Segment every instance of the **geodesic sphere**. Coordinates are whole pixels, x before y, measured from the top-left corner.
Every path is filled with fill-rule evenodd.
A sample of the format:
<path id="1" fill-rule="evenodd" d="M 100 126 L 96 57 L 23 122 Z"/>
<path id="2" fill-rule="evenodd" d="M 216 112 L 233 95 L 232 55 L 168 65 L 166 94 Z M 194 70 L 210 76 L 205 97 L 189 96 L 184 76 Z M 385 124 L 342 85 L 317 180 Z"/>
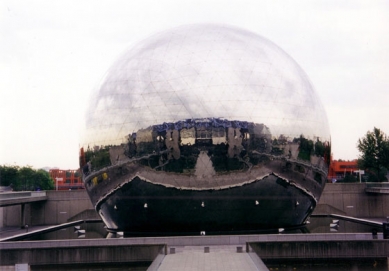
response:
<path id="1" fill-rule="evenodd" d="M 162 32 L 142 41 L 124 53 L 108 71 L 99 88 L 94 93 L 87 109 L 85 132 L 80 151 L 80 160 L 85 186 L 93 204 L 109 230 L 153 234 L 157 232 L 218 232 L 256 230 L 260 228 L 275 228 L 301 225 L 313 211 L 325 185 L 330 154 L 330 134 L 325 112 L 307 76 L 292 58 L 270 41 L 254 33 L 233 27 L 216 25 L 189 25 Z"/>
<path id="2" fill-rule="evenodd" d="M 124 53 L 110 68 L 100 86 L 94 93 L 87 112 L 85 136 L 82 143 L 84 147 L 115 145 L 125 143 L 128 135 L 153 125 L 196 119 L 214 118 L 262 123 L 267 126 L 272 138 L 277 138 L 282 135 L 290 139 L 297 138 L 301 135 L 308 139 L 326 141 L 330 140 L 329 127 L 324 109 L 307 75 L 292 58 L 272 42 L 254 33 L 234 27 L 215 25 L 189 25 L 162 32 L 142 41 Z"/>

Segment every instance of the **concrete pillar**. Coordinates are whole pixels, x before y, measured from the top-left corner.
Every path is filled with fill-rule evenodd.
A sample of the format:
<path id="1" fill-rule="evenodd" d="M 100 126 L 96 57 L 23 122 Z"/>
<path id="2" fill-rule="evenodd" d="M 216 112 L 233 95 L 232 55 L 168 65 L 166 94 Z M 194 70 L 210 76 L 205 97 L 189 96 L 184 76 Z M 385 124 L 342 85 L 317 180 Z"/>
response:
<path id="1" fill-rule="evenodd" d="M 15 271 L 30 271 L 30 267 L 29 264 L 25 263 L 21 264 L 15 264 Z"/>
<path id="2" fill-rule="evenodd" d="M 383 224 L 383 235 L 384 239 L 389 239 L 389 223 L 385 222 Z"/>
<path id="3" fill-rule="evenodd" d="M 4 216 L 3 207 L 0 207 L 0 228 L 3 228 L 4 226 Z"/>
<path id="4" fill-rule="evenodd" d="M 25 204 L 21 204 L 21 220 L 20 218 L 21 224 L 21 228 L 24 229 L 26 224 L 25 221 L 26 223 L 25 216 Z"/>

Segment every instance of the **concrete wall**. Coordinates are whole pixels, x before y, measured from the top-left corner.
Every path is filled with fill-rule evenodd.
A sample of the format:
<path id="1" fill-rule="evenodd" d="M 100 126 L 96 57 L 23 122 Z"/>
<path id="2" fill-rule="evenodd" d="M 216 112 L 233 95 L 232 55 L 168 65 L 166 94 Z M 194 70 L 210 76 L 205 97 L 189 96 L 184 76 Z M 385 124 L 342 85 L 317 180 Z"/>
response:
<path id="1" fill-rule="evenodd" d="M 386 218 L 389 214 L 389 194 L 371 194 L 365 192 L 365 184 L 354 183 L 354 184 L 336 184 L 327 183 L 315 212 L 316 213 L 335 213 L 362 218 Z M 51 225 L 64 223 L 73 217 L 80 219 L 86 219 L 85 215 L 90 216 L 94 211 L 87 212 L 86 210 L 94 209 L 85 190 L 78 191 L 47 191 L 48 201 L 26 204 L 25 210 L 26 214 L 26 223 L 29 225 Z M 20 226 L 21 205 L 0 208 L 0 227 Z"/>
<path id="2" fill-rule="evenodd" d="M 254 252 L 263 260 L 268 259 L 324 259 L 339 258 L 343 259 L 350 258 L 358 259 L 369 258 L 376 258 L 374 259 L 382 258 L 386 259 L 388 257 L 389 249 L 389 242 L 386 240 L 339 240 L 335 241 L 300 241 L 272 242 L 250 243 L 249 245 Z"/>
<path id="3" fill-rule="evenodd" d="M 21 205 L 16 205 L 14 206 L 0 207 L 2 210 L 3 215 L 0 224 L 2 224 L 1 227 L 9 227 L 20 226 L 21 222 Z M 26 216 L 26 218 L 30 218 L 30 204 L 26 204 L 25 210 Z M 27 224 L 31 223 L 30 222 L 30 220 L 25 219 Z"/>
<path id="4" fill-rule="evenodd" d="M 20 263 L 27 263 L 30 265 L 47 265 L 70 264 L 77 265 L 75 264 L 102 263 L 126 263 L 147 262 L 151 263 L 158 255 L 166 253 L 166 246 L 162 244 L 146 245 L 139 244 L 135 245 L 112 244 L 108 241 L 103 239 L 97 244 L 90 245 L 88 241 L 81 242 L 78 240 L 57 241 L 27 242 L 18 242 L 14 243 L 10 242 L 0 243 L 1 250 L 0 259 L 0 270 L 3 270 L 2 266 L 11 266 Z"/>
<path id="5" fill-rule="evenodd" d="M 33 204 L 31 212 L 33 215 L 31 221 L 32 225 L 43 223 L 41 224 L 59 224 L 67 222 L 69 218 L 74 216 L 78 214 L 87 209 L 94 209 L 87 194 L 85 190 L 79 190 L 77 191 L 50 191 L 47 193 L 48 199 L 46 202 L 41 202 L 40 206 Z"/>
<path id="6" fill-rule="evenodd" d="M 378 194 L 366 193 L 365 190 L 366 185 L 364 183 L 340 184 L 327 183 L 319 202 L 319 205 L 328 205 L 331 207 L 342 211 L 344 215 L 362 218 L 386 218 L 389 214 L 389 194 Z M 318 213 L 322 206 L 318 206 L 317 210 L 314 211 Z"/>
<path id="7" fill-rule="evenodd" d="M 52 225 L 66 223 L 68 219 L 88 209 L 94 209 L 85 190 L 80 190 L 78 191 L 47 191 L 47 201 L 36 202 L 27 204 L 25 206 L 25 214 L 26 224 L 31 225 Z M 20 226 L 21 212 L 21 205 L 2 207 L 2 227 L 11 227 Z"/>
<path id="8" fill-rule="evenodd" d="M 0 207 L 0 228 L 3 228 L 4 226 L 4 211 L 3 207 Z"/>

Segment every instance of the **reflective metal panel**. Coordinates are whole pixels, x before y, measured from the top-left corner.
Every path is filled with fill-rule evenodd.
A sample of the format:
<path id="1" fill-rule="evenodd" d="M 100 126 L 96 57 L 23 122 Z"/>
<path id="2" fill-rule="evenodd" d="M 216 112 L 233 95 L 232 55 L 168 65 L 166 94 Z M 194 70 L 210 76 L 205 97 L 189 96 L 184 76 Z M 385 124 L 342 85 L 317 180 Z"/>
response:
<path id="1" fill-rule="evenodd" d="M 330 147 L 330 134 L 325 111 L 307 75 L 290 56 L 270 41 L 254 33 L 233 27 L 216 25 L 189 25 L 162 32 L 142 41 L 124 53 L 108 71 L 99 88 L 94 91 L 87 111 L 85 131 L 82 141 L 80 163 L 84 173 L 84 180 L 93 202 L 97 206 L 108 199 L 104 195 L 115 192 L 120 178 L 112 176 L 120 173 L 127 176 L 119 181 L 131 181 L 136 177 L 151 183 L 182 189 L 222 189 L 252 182 L 273 174 L 307 194 L 316 201 L 320 196 L 326 178 Z M 97 192 L 100 183 L 114 183 L 116 179 L 116 185 L 109 184 L 107 190 Z"/>
<path id="2" fill-rule="evenodd" d="M 86 133 L 83 142 L 84 147 L 100 146 L 124 143 L 124 138 L 129 134 L 155 124 L 182 120 L 214 117 L 263 123 L 269 128 L 275 138 L 282 134 L 294 138 L 304 134 L 307 139 L 329 141 L 329 130 L 324 110 L 309 80 L 303 70 L 285 52 L 268 40 L 256 34 L 239 29 L 224 26 L 204 25 L 192 25 L 174 29 L 151 37 L 143 41 L 123 54 L 109 70 L 100 87 L 95 92 L 90 104 L 87 115 Z"/>

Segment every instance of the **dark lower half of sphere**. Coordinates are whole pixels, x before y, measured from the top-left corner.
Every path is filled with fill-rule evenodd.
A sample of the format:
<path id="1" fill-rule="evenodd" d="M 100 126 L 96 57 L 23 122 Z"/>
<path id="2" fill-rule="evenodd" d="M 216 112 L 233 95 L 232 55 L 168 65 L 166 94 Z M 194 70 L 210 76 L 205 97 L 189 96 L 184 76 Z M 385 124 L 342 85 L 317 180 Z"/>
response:
<path id="1" fill-rule="evenodd" d="M 268 229 L 276 229 L 282 227 L 290 227 L 303 224 L 312 211 L 316 204 L 315 200 L 299 189 L 274 176 L 270 176 L 265 179 L 248 184 L 220 190 L 183 190 L 150 183 L 137 178 L 126 184 L 107 197 L 98 205 L 97 210 L 104 221 L 109 230 L 148 234 L 167 233 L 200 233 L 201 231 L 218 233 L 240 231 L 252 231 Z"/>

